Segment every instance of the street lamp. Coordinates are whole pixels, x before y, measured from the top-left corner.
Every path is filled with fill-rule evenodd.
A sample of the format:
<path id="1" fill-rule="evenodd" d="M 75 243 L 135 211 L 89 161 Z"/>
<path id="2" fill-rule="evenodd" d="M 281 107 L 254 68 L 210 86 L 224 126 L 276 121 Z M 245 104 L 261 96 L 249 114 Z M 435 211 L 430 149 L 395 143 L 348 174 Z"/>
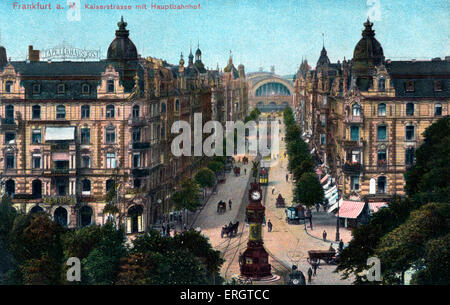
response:
<path id="1" fill-rule="evenodd" d="M 338 193 L 339 197 L 338 202 L 338 213 L 337 217 L 336 232 L 336 237 L 335 239 L 338 243 L 340 240 L 340 232 L 339 234 L 340 222 L 339 214 L 340 210 L 340 198 L 341 194 L 339 193 L 341 193 L 339 189 L 338 188 Z"/>

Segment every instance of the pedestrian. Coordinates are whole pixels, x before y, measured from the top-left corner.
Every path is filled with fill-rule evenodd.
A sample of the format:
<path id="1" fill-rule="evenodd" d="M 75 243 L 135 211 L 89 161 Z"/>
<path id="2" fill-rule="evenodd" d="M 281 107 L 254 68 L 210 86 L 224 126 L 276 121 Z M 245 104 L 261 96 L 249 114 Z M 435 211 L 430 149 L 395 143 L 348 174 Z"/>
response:
<path id="1" fill-rule="evenodd" d="M 307 273 L 308 273 L 308 283 L 311 283 L 311 279 L 313 271 L 312 270 L 310 266 Z"/>
<path id="2" fill-rule="evenodd" d="M 323 240 L 326 241 L 327 234 L 325 230 L 323 232 Z"/>
<path id="3" fill-rule="evenodd" d="M 187 227 L 188 226 L 184 225 L 184 231 L 187 231 Z"/>
<path id="4" fill-rule="evenodd" d="M 344 244 L 342 239 L 340 239 L 339 246 L 339 252 L 342 252 Z"/>
<path id="5" fill-rule="evenodd" d="M 228 203 L 229 207 L 230 211 L 232 207 L 232 203 L 231 198 Z"/>
<path id="6" fill-rule="evenodd" d="M 269 218 L 268 223 L 268 232 L 271 232 L 272 230 L 272 224 Z"/>
<path id="7" fill-rule="evenodd" d="M 247 169 L 245 167 L 244 170 L 245 176 L 246 174 Z"/>
<path id="8" fill-rule="evenodd" d="M 164 234 L 166 233 L 164 223 L 162 226 L 162 235 L 166 235 Z"/>
<path id="9" fill-rule="evenodd" d="M 316 203 L 315 208 L 316 206 L 316 211 L 319 212 L 320 207 L 319 203 Z"/>
<path id="10" fill-rule="evenodd" d="M 289 175 L 287 174 L 286 174 L 286 181 L 287 183 L 289 179 Z"/>
<path id="11" fill-rule="evenodd" d="M 316 276 L 316 271 L 318 267 L 318 262 L 316 261 L 314 262 L 313 263 L 313 275 Z"/>
<path id="12" fill-rule="evenodd" d="M 274 194 L 275 189 L 276 188 L 272 187 L 272 194 Z"/>

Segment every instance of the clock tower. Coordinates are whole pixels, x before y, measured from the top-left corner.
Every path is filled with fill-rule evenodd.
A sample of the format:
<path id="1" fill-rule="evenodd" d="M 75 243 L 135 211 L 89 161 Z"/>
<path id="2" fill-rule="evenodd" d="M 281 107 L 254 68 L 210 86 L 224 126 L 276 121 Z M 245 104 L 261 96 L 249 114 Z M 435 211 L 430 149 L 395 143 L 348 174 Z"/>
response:
<path id="1" fill-rule="evenodd" d="M 250 225 L 249 230 L 249 240 L 247 244 L 247 249 L 244 251 L 240 268 L 242 276 L 254 279 L 259 279 L 272 276 L 271 271 L 271 266 L 268 261 L 268 254 L 264 248 L 262 237 L 262 224 L 264 219 L 265 207 L 261 204 L 262 196 L 262 189 L 258 183 L 252 183 L 249 192 L 249 203 L 246 209 L 246 217 Z"/>

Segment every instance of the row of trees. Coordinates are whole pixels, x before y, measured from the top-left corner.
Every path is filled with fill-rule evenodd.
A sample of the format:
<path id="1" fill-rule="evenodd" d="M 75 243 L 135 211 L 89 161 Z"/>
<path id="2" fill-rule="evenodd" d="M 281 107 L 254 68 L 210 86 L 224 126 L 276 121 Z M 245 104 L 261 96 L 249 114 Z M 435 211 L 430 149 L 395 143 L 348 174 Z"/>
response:
<path id="1" fill-rule="evenodd" d="M 0 271 L 0 284 L 75 284 L 79 282 L 67 282 L 68 267 L 66 263 L 71 256 L 81 260 L 81 284 L 217 284 L 222 282 L 219 273 L 223 261 L 219 251 L 214 250 L 208 240 L 198 232 L 192 230 L 173 236 L 161 236 L 159 232 L 153 231 L 137 237 L 131 245 L 127 244 L 123 228 L 116 228 L 111 221 L 103 226 L 91 226 L 75 230 L 69 230 L 54 222 L 45 214 L 17 214 L 9 199 L 5 197 L 0 204 Z"/>
<path id="2" fill-rule="evenodd" d="M 321 203 L 324 199 L 324 192 L 319 180 L 314 172 L 314 162 L 310 154 L 307 144 L 302 140 L 300 127 L 295 122 L 294 116 L 291 108 L 287 107 L 284 111 L 284 122 L 286 130 L 285 139 L 288 156 L 288 169 L 292 174 L 295 182 L 294 195 L 294 202 L 310 207 L 315 205 L 317 203 Z"/>
<path id="3" fill-rule="evenodd" d="M 413 270 L 412 284 L 439 284 L 446 285 L 450 284 L 450 226 L 450 120 L 448 116 L 434 123 L 425 130 L 423 143 L 417 150 L 415 154 L 415 164 L 405 175 L 405 190 L 407 194 L 406 198 L 394 198 L 389 204 L 389 208 L 383 209 L 375 213 L 368 224 L 357 227 L 353 232 L 353 238 L 348 247 L 344 249 L 340 257 L 337 271 L 342 271 L 345 278 L 352 274 L 356 277 L 356 284 L 379 283 L 367 281 L 363 271 L 367 269 L 366 262 L 369 257 L 375 256 L 380 259 L 382 276 L 381 283 L 386 284 L 403 284 L 406 270 Z"/>

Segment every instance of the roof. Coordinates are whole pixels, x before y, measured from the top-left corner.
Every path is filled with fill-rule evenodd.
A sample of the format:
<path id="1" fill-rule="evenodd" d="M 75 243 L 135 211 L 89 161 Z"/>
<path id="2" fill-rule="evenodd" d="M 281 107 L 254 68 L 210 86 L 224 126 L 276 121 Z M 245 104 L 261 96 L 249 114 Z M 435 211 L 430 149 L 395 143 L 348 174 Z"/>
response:
<path id="1" fill-rule="evenodd" d="M 419 75 L 446 76 L 450 75 L 450 61 L 442 60 L 435 60 L 431 61 L 392 61 L 386 64 L 388 71 L 393 75 L 412 75 L 410 76 Z"/>
<path id="2" fill-rule="evenodd" d="M 381 207 L 387 206 L 389 205 L 385 202 L 369 202 L 369 207 L 370 211 L 374 213 L 378 211 Z"/>
<path id="3" fill-rule="evenodd" d="M 365 204 L 365 202 L 357 201 L 348 201 L 344 200 L 340 203 L 339 212 L 339 217 L 341 218 L 345 218 L 356 219 L 360 215 L 364 208 Z M 338 213 L 336 213 L 336 216 L 338 216 Z"/>
<path id="4" fill-rule="evenodd" d="M 100 76 L 103 71 L 104 73 L 107 62 L 103 61 L 81 62 L 70 61 L 52 62 L 43 61 L 35 62 L 13 61 L 11 63 L 16 71 L 16 72 L 20 72 L 21 76 Z"/>

